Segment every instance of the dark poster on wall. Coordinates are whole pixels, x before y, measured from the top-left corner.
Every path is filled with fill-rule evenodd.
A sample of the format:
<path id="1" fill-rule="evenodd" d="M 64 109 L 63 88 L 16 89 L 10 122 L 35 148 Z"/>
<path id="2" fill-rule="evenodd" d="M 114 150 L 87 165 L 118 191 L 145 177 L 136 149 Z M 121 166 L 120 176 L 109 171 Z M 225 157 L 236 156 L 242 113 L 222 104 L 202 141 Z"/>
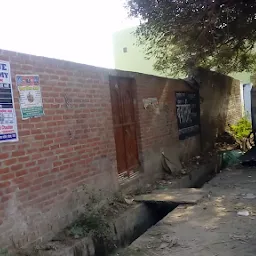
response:
<path id="1" fill-rule="evenodd" d="M 197 92 L 176 92 L 176 111 L 178 124 L 179 140 L 183 140 L 189 137 L 197 135 L 200 131 L 200 106 L 199 93 Z"/>

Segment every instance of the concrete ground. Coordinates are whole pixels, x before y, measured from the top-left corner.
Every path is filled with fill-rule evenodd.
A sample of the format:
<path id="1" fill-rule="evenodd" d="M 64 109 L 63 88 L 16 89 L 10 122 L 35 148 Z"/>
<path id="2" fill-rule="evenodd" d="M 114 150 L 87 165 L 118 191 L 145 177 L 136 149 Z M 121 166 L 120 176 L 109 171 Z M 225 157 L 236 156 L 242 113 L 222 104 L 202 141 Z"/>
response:
<path id="1" fill-rule="evenodd" d="M 207 191 L 207 195 L 199 204 L 192 206 L 180 206 L 170 213 L 163 219 L 136 240 L 127 248 L 115 254 L 122 256 L 142 256 L 146 255 L 153 256 L 163 255 L 182 256 L 236 256 L 240 255 L 247 256 L 256 256 L 256 169 L 234 169 L 227 170 L 219 174 L 202 188 Z M 249 215 L 247 216 L 241 216 L 237 213 L 241 211 L 241 215 Z"/>

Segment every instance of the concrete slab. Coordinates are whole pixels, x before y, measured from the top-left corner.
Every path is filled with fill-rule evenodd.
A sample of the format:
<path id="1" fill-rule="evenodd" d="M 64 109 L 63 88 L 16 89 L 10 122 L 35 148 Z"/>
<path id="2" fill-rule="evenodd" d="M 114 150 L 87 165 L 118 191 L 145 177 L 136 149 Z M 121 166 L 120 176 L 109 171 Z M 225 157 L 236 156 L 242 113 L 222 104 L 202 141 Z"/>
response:
<path id="1" fill-rule="evenodd" d="M 199 202 L 206 194 L 206 192 L 201 189 L 189 188 L 185 188 L 181 189 L 175 189 L 164 191 L 154 191 L 153 193 L 140 195 L 135 197 L 134 200 L 138 202 L 164 202 L 168 203 L 189 204 L 195 204 Z"/>
<path id="2" fill-rule="evenodd" d="M 256 232 L 254 227 L 256 226 L 256 198 L 251 195 L 256 195 L 256 170 L 248 169 L 235 169 L 225 171 L 217 176 L 210 182 L 203 187 L 210 192 L 198 205 L 184 205 L 178 207 L 131 244 L 128 248 L 122 251 L 118 252 L 118 256 L 152 256 L 160 255 L 165 256 L 169 255 L 176 256 L 189 256 L 193 255 L 198 256 L 234 256 L 238 255 L 249 256 L 256 256 Z M 243 211 L 248 211 L 248 216 L 241 216 L 237 213 Z"/>

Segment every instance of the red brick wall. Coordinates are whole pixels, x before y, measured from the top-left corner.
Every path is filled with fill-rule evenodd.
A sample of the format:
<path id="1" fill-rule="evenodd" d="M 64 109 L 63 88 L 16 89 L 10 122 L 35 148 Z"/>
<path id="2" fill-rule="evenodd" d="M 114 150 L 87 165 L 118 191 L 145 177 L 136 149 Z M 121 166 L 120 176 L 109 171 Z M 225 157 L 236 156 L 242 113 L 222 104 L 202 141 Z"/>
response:
<path id="1" fill-rule="evenodd" d="M 200 136 L 192 137 L 182 141 L 179 140 L 178 136 L 175 92 L 178 91 L 190 91 L 189 87 L 181 80 L 167 79 L 158 77 L 141 75 L 136 75 L 137 93 L 137 111 L 139 127 L 139 133 L 140 159 L 144 170 L 149 179 L 155 176 L 151 174 L 156 174 L 156 176 L 160 174 L 162 169 L 161 162 L 161 153 L 163 152 L 169 156 L 167 157 L 175 163 L 180 160 L 186 160 L 190 157 L 200 153 Z M 157 98 L 159 104 L 159 108 L 155 110 L 146 110 L 143 105 L 143 98 Z"/>
<path id="2" fill-rule="evenodd" d="M 175 91 L 189 90 L 183 81 L 167 79 L 127 72 L 113 71 L 102 69 L 80 64 L 10 52 L 0 50 L 0 59 L 10 61 L 13 82 L 15 103 L 18 124 L 19 142 L 15 143 L 0 143 L 0 248 L 11 245 L 22 246 L 49 239 L 60 230 L 73 221 L 85 208 L 86 203 L 90 202 L 91 193 L 100 200 L 109 196 L 119 188 L 117 175 L 115 146 L 113 129 L 109 82 L 109 75 L 132 77 L 137 81 L 135 86 L 138 146 L 142 172 L 140 178 L 150 179 L 161 174 L 161 152 L 167 153 L 171 160 L 186 159 L 193 155 L 198 154 L 200 149 L 200 136 L 196 136 L 183 141 L 178 140 L 177 122 L 175 106 Z M 21 121 L 17 90 L 14 79 L 16 74 L 38 74 L 40 78 L 45 116 Z M 152 110 L 144 109 L 143 102 L 147 98 L 156 98 L 159 102 L 159 108 Z M 205 117 L 211 117 L 211 104 L 204 107 L 208 111 Z"/>
<path id="3" fill-rule="evenodd" d="M 0 50 L 0 59 L 10 61 L 11 68 L 18 125 L 19 143 L 0 143 L 0 247 L 11 244 L 11 238 L 17 246 L 26 244 L 49 237 L 54 233 L 72 221 L 78 214 L 82 205 L 89 198 L 84 190 L 112 190 L 116 190 L 116 160 L 112 121 L 111 107 L 108 76 L 103 70 L 85 65 L 3 51 Z M 18 96 L 14 78 L 16 74 L 38 74 L 40 78 L 45 116 L 22 121 L 18 102 Z M 88 184 L 88 189 L 84 187 L 78 191 L 82 184 Z"/>
<path id="4" fill-rule="evenodd" d="M 116 72 L 85 65 L 10 52 L 0 51 L 0 59 L 10 61 L 13 82 L 15 103 L 18 124 L 19 142 L 0 144 L 0 157 L 1 161 L 0 184 L 0 246 L 10 245 L 12 239 L 17 246 L 28 245 L 34 242 L 49 239 L 58 231 L 74 220 L 83 211 L 83 207 L 88 201 L 91 193 L 99 194 L 100 199 L 118 188 L 115 150 L 109 84 L 109 74 L 113 75 L 132 76 L 136 81 L 136 110 L 138 121 L 138 144 L 142 168 L 147 176 L 154 177 L 148 172 L 161 174 L 161 152 L 175 148 L 175 154 L 180 155 L 180 150 L 184 142 L 179 143 L 178 139 L 174 95 L 175 90 L 187 90 L 183 82 L 124 72 Z M 14 78 L 16 74 L 38 74 L 40 78 L 45 116 L 21 121 L 17 91 Z M 144 109 L 142 99 L 155 96 L 159 101 L 159 112 L 151 112 Z M 193 147 L 186 152 L 193 152 Z M 192 145 L 197 145 L 197 139 Z"/>

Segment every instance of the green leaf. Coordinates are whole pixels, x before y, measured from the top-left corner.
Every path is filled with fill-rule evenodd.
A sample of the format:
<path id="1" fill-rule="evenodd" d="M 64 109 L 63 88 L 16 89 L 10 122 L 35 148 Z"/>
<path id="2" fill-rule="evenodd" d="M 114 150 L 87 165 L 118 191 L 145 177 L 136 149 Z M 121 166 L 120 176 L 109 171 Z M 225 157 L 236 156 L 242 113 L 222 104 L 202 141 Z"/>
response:
<path id="1" fill-rule="evenodd" d="M 154 56 L 156 60 L 154 67 L 156 70 L 164 72 L 174 76 L 189 73 L 191 68 L 198 66 L 214 69 L 223 73 L 240 72 L 242 71 L 255 72 L 256 68 L 256 54 L 253 48 L 256 41 L 256 21 L 255 17 L 256 9 L 256 0 L 250 0 L 239 1 L 223 0 L 218 1 L 198 0 L 193 1 L 183 0 L 171 0 L 167 1 L 159 0 L 127 0 L 127 9 L 130 16 L 141 18 L 142 24 L 137 28 L 136 34 L 139 44 L 145 46 L 145 52 L 149 57 Z"/>

